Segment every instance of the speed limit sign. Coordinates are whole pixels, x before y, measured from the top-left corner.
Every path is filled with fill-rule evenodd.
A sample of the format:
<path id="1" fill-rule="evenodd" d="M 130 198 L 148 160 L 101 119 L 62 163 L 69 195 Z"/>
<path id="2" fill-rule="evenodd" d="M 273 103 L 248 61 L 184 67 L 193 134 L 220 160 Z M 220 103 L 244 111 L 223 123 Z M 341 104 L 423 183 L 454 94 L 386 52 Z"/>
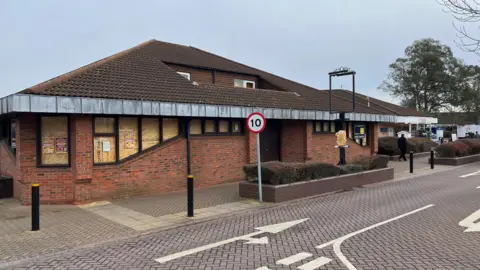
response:
<path id="1" fill-rule="evenodd" d="M 257 152 L 257 169 L 258 167 L 257 176 L 258 174 L 259 201 L 262 202 L 262 189 L 261 172 L 261 168 L 260 145 L 260 138 L 259 133 L 263 131 L 265 129 L 266 125 L 266 120 L 264 116 L 260 113 L 258 112 L 252 112 L 247 118 L 247 126 L 248 128 L 251 132 L 256 134 Z"/>
<path id="2" fill-rule="evenodd" d="M 266 120 L 262 114 L 258 112 L 252 112 L 247 118 L 247 126 L 250 131 L 254 133 L 258 133 L 262 132 L 265 128 L 266 124 Z"/>

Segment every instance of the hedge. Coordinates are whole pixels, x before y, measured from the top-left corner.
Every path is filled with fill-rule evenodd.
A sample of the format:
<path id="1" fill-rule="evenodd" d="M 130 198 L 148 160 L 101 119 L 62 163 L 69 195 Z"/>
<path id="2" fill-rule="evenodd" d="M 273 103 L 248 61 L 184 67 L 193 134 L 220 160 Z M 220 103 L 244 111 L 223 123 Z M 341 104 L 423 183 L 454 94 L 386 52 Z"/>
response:
<path id="1" fill-rule="evenodd" d="M 262 183 L 267 184 L 276 185 L 287 184 L 301 181 L 305 181 L 359 172 L 366 170 L 386 168 L 388 164 L 388 157 L 384 156 L 376 156 L 374 157 L 365 157 L 359 160 L 363 162 L 362 164 L 349 164 L 340 166 L 336 166 L 332 164 L 316 162 L 308 163 L 288 163 L 275 161 L 273 162 L 265 162 L 261 164 L 261 169 Z M 257 181 L 257 164 L 248 164 L 243 166 L 243 170 L 248 181 Z"/>
<path id="2" fill-rule="evenodd" d="M 443 144 L 435 148 L 436 155 L 440 157 L 449 158 L 462 157 L 467 156 L 472 154 L 473 152 L 472 148 L 466 143 L 465 144 L 465 140 L 457 140 L 457 141 L 450 143 Z M 477 146 L 475 146 L 475 151 L 478 151 Z M 468 142 L 472 145 L 474 144 L 472 143 Z"/>
<path id="3" fill-rule="evenodd" d="M 383 155 L 391 156 L 398 155 L 400 154 L 400 150 L 398 147 L 398 138 L 394 137 L 383 137 L 378 139 L 378 154 Z M 407 152 L 414 151 L 414 152 L 418 152 L 418 148 L 417 144 L 407 139 Z"/>
<path id="4" fill-rule="evenodd" d="M 427 138 L 411 138 L 407 140 L 407 152 L 413 151 L 414 153 L 429 152 L 433 148 L 437 147 L 438 145 L 437 143 Z M 398 137 L 383 137 L 379 139 L 378 154 L 383 155 L 392 156 L 400 154 L 400 149 L 398 149 Z"/>
<path id="5" fill-rule="evenodd" d="M 374 156 L 368 157 L 362 156 L 355 158 L 352 163 L 355 164 L 361 165 L 363 168 L 363 170 L 372 170 L 386 168 L 388 167 L 389 160 L 389 156 L 383 155 L 376 155 Z"/>

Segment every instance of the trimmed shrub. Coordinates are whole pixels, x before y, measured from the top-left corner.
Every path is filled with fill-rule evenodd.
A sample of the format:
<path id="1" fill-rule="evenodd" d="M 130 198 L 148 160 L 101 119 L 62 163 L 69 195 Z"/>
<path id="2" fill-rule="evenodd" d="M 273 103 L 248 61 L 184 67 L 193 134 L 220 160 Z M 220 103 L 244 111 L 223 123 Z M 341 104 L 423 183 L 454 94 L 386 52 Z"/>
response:
<path id="1" fill-rule="evenodd" d="M 302 168 L 307 171 L 307 178 L 310 179 L 319 179 L 328 177 L 337 176 L 341 174 L 341 169 L 336 166 L 332 164 L 316 162 L 312 163 L 306 163 Z"/>
<path id="2" fill-rule="evenodd" d="M 394 137 L 383 137 L 378 139 L 378 154 L 383 155 L 391 156 L 398 155 L 400 154 L 400 150 L 398 148 L 398 138 Z M 416 143 L 407 138 L 407 152 L 414 151 L 414 152 L 418 152 L 418 148 Z"/>
<path id="3" fill-rule="evenodd" d="M 471 154 L 471 150 L 469 146 L 468 145 L 464 143 L 459 141 L 456 141 L 452 143 L 452 145 L 454 148 L 456 152 L 455 153 L 457 157 L 463 157 Z"/>
<path id="4" fill-rule="evenodd" d="M 341 171 L 340 174 L 343 175 L 347 174 L 356 173 L 364 171 L 364 169 L 362 165 L 358 164 L 347 164 L 345 165 L 340 165 L 336 166 L 339 167 Z"/>
<path id="5" fill-rule="evenodd" d="M 416 145 L 418 145 L 419 152 L 430 152 L 432 148 L 434 148 L 438 146 L 438 144 L 436 142 L 429 140 L 424 142 L 420 142 Z"/>
<path id="6" fill-rule="evenodd" d="M 436 155 L 439 157 L 449 158 L 453 158 L 456 156 L 455 149 L 451 144 L 452 143 L 445 143 L 447 144 L 443 144 L 435 148 Z"/>
<path id="7" fill-rule="evenodd" d="M 383 155 L 376 155 L 372 157 L 368 156 L 362 156 L 358 157 L 353 160 L 352 164 L 356 164 L 362 166 L 363 170 L 372 170 L 386 168 L 388 167 L 389 160 L 389 156 Z"/>
<path id="8" fill-rule="evenodd" d="M 387 168 L 388 166 L 389 161 L 389 157 L 384 155 L 376 155 L 372 157 L 371 158 L 371 163 L 369 169 L 369 170 L 373 170 Z"/>
<path id="9" fill-rule="evenodd" d="M 465 143 L 461 141 L 457 140 L 457 141 L 451 143 L 443 144 L 439 146 L 435 149 L 437 156 L 442 157 L 451 158 L 458 157 L 462 157 L 470 155 L 472 152 L 471 148 Z"/>
<path id="10" fill-rule="evenodd" d="M 276 185 L 287 184 L 296 182 L 335 176 L 341 175 L 342 170 L 334 165 L 325 163 L 287 163 L 275 161 L 273 162 L 265 162 L 261 164 L 262 183 Z M 243 170 L 246 176 L 246 181 L 257 181 L 257 164 L 248 164 L 243 166 Z"/>
<path id="11" fill-rule="evenodd" d="M 455 141 L 461 142 L 467 145 L 470 149 L 470 153 L 474 155 L 479 154 L 480 154 L 480 140 L 476 139 L 463 139 Z"/>

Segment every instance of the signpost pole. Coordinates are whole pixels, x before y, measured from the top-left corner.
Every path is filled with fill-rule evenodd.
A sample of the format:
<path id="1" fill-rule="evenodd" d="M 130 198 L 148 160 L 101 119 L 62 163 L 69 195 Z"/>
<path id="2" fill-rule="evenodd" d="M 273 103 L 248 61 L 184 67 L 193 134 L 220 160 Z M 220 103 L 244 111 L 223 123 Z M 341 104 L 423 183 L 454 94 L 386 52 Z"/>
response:
<path id="1" fill-rule="evenodd" d="M 257 152 L 257 162 L 258 176 L 259 200 L 261 203 L 262 201 L 262 185 L 261 172 L 261 168 L 260 149 L 260 140 L 259 133 L 256 134 Z"/>

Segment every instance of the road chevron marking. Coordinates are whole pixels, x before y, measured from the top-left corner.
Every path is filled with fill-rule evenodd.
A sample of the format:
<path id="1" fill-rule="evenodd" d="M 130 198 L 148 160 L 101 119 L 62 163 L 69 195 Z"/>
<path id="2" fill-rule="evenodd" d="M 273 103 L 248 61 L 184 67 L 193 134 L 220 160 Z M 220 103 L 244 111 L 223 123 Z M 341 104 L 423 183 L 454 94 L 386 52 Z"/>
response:
<path id="1" fill-rule="evenodd" d="M 394 221 L 408 216 L 427 209 L 434 206 L 434 203 L 429 205 L 425 206 L 398 216 L 384 221 L 370 226 L 357 231 L 353 232 L 341 237 L 320 245 L 315 248 L 321 249 L 331 245 L 333 245 L 333 248 L 336 255 L 340 260 L 347 268 L 349 270 L 357 270 L 348 260 L 343 254 L 341 250 L 341 244 L 346 240 L 354 236 L 372 229 L 386 224 Z"/>
<path id="2" fill-rule="evenodd" d="M 158 263 L 163 263 L 186 256 L 190 255 L 210 249 L 234 242 L 240 240 L 247 240 L 249 244 L 263 244 L 268 243 L 268 238 L 264 237 L 258 239 L 254 239 L 253 236 L 265 233 L 270 233 L 275 234 L 297 225 L 304 222 L 310 218 L 308 218 L 286 222 L 254 228 L 258 231 L 252 233 L 228 239 L 199 247 L 179 252 L 169 255 L 155 259 Z"/>
<path id="3" fill-rule="evenodd" d="M 296 254 L 280 260 L 275 263 L 289 266 L 287 265 L 293 264 L 297 262 L 305 259 L 312 256 L 312 254 L 311 253 L 301 252 Z"/>
<path id="4" fill-rule="evenodd" d="M 314 260 L 304 264 L 298 267 L 297 269 L 304 270 L 314 270 L 332 261 L 331 259 L 325 257 L 321 257 Z"/>

